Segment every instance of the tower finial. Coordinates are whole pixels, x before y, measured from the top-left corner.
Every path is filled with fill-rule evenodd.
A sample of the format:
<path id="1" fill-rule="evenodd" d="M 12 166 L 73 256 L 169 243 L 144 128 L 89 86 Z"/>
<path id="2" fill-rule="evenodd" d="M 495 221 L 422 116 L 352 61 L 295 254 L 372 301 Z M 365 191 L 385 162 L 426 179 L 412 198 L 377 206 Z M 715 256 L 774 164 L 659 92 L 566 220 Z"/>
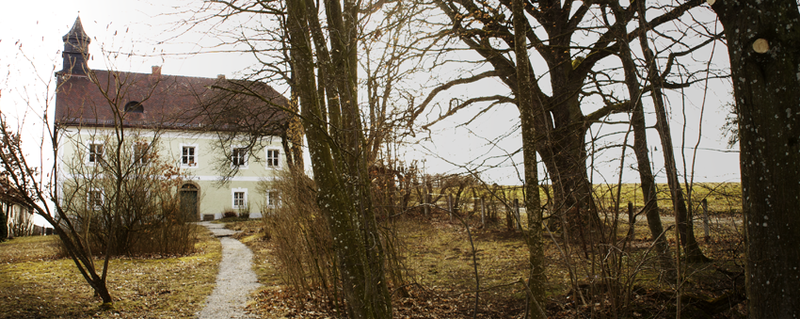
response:
<path id="1" fill-rule="evenodd" d="M 90 37 L 85 33 L 79 14 L 72 27 L 68 33 L 62 37 L 64 44 L 64 50 L 62 54 L 63 60 L 63 68 L 61 72 L 78 75 L 85 75 L 89 69 L 87 64 L 89 57 L 88 46 L 91 41 Z"/>

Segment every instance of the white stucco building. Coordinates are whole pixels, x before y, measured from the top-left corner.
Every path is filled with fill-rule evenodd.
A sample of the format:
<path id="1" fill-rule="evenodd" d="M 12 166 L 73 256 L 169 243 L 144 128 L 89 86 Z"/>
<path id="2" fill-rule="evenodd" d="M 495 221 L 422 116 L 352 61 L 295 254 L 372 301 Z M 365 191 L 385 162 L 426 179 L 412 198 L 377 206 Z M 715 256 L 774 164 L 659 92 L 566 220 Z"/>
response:
<path id="1" fill-rule="evenodd" d="M 78 17 L 73 27 L 64 38 L 63 69 L 56 73 L 57 84 L 55 124 L 61 138 L 58 146 L 59 166 L 58 172 L 61 182 L 87 177 L 74 167 L 91 168 L 117 147 L 117 132 L 124 130 L 131 159 L 123 165 L 148 165 L 144 153 L 157 153 L 161 161 L 188 178 L 177 189 L 185 213 L 199 219 L 220 218 L 225 211 L 250 212 L 251 217 L 259 217 L 261 212 L 277 204 L 277 194 L 268 185 L 286 165 L 288 144 L 284 142 L 288 116 L 281 110 L 289 101 L 263 82 L 228 80 L 223 77 L 209 78 L 163 75 L 160 67 L 153 67 L 151 74 L 89 69 L 87 65 L 90 38 L 86 35 Z M 88 192 L 87 205 L 104 200 L 103 189 Z"/>

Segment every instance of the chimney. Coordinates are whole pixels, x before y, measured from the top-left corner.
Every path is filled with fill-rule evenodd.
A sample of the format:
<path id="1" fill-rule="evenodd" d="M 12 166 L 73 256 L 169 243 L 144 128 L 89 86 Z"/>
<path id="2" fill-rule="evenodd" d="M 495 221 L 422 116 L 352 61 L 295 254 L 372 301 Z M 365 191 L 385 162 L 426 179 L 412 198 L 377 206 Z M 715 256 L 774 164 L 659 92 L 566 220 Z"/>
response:
<path id="1" fill-rule="evenodd" d="M 161 75 L 161 66 L 152 66 L 152 75 L 156 77 L 160 77 Z"/>
<path id="2" fill-rule="evenodd" d="M 217 77 L 218 80 L 225 80 L 226 78 L 224 74 L 218 74 Z"/>

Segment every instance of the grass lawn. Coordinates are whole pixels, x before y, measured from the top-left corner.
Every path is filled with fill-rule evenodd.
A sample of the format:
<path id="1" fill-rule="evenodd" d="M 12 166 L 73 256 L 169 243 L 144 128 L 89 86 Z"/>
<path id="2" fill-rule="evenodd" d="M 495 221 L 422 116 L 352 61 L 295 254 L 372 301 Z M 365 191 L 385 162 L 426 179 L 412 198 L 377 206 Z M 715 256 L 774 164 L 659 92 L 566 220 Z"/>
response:
<path id="1" fill-rule="evenodd" d="M 0 307 L 0 318 L 158 318 L 194 317 L 202 308 L 206 298 L 214 288 L 217 269 L 221 256 L 221 245 L 204 227 L 198 226 L 199 239 L 195 253 L 187 256 L 158 258 L 116 258 L 111 260 L 106 284 L 115 302 L 115 309 L 110 311 L 100 311 L 100 299 L 94 296 L 92 290 L 80 274 L 71 259 L 61 258 L 57 236 L 40 236 L 14 239 L 0 244 Z M 102 266 L 102 260 L 97 259 L 97 265 Z"/>
<path id="2" fill-rule="evenodd" d="M 661 280 L 657 262 L 649 248 L 652 241 L 644 216 L 638 217 L 633 234 L 627 241 L 627 215 L 622 214 L 616 239 L 583 248 L 580 243 L 563 242 L 556 234 L 545 233 L 545 254 L 547 278 L 547 313 L 552 318 L 580 318 L 625 317 L 661 318 L 676 317 L 675 310 L 679 299 L 685 316 L 728 302 L 734 306 L 716 314 L 714 318 L 739 318 L 744 312 L 744 303 L 738 300 L 743 282 L 743 241 L 741 214 L 736 212 L 738 186 L 730 184 L 702 184 L 696 194 L 711 199 L 711 237 L 703 240 L 702 224 L 697 220 L 694 228 L 703 251 L 714 262 L 692 265 L 681 264 L 678 278 Z M 115 300 L 115 311 L 100 311 L 100 302 L 70 260 L 61 257 L 57 238 L 52 236 L 20 238 L 0 244 L 0 318 L 161 318 L 194 317 L 213 289 L 221 252 L 220 242 L 201 226 L 196 252 L 188 256 L 138 259 L 120 258 L 111 260 L 108 287 Z M 478 213 L 468 219 L 469 231 L 456 219 L 451 220 L 444 211 L 437 210 L 432 216 L 406 215 L 381 224 L 397 233 L 399 262 L 403 265 L 408 296 L 403 296 L 397 283 L 390 284 L 395 318 L 523 318 L 525 310 L 525 289 L 521 282 L 528 278 L 528 252 L 521 232 L 505 228 L 504 214 L 498 214 L 500 219 L 481 225 Z M 260 318 L 334 318 L 329 301 L 316 292 L 299 292 L 286 285 L 282 276 L 291 265 L 282 265 L 276 257 L 279 249 L 263 230 L 263 220 L 225 220 L 226 227 L 242 231 L 234 236 L 254 251 L 254 268 L 263 286 L 247 309 Z M 662 217 L 673 255 L 677 249 L 672 215 Z M 637 197 L 635 186 L 624 185 L 621 202 Z M 608 194 L 597 194 L 603 201 L 613 197 Z M 608 288 L 622 288 L 615 296 Z"/>

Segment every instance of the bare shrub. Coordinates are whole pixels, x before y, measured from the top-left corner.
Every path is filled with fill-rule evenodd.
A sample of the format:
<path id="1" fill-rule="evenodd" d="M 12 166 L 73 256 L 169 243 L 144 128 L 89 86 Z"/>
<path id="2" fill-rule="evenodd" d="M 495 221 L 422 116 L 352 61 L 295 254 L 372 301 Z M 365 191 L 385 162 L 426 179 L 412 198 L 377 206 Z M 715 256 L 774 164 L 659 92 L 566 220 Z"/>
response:
<path id="1" fill-rule="evenodd" d="M 85 172 L 82 179 L 71 179 L 64 182 L 65 197 L 62 204 L 66 210 L 72 213 L 70 218 L 81 230 L 92 252 L 96 254 L 106 252 L 110 255 L 164 255 L 185 254 L 193 251 L 196 235 L 193 227 L 187 223 L 192 216 L 182 216 L 178 195 L 178 188 L 184 180 L 178 169 L 160 156 L 157 150 L 157 141 L 148 141 L 132 138 L 130 142 L 118 148 L 108 148 L 105 158 L 97 168 L 86 167 L 77 160 L 68 166 L 71 172 Z M 146 145 L 148 151 L 133 157 L 130 152 L 134 145 Z M 119 171 L 122 166 L 125 174 L 114 174 Z"/>
<path id="2" fill-rule="evenodd" d="M 316 197 L 316 187 L 314 181 L 301 173 L 293 173 L 287 170 L 281 173 L 278 179 L 267 184 L 262 184 L 262 188 L 277 191 L 281 196 L 281 204 L 271 208 L 269 212 L 264 214 L 263 219 L 268 237 L 275 241 L 276 254 L 280 263 L 284 266 L 283 277 L 287 283 L 300 291 L 321 290 L 333 300 L 337 300 L 339 281 L 333 244 L 327 222 L 317 204 Z"/>
<path id="3" fill-rule="evenodd" d="M 127 203 L 113 215 L 107 214 L 80 214 L 79 216 L 92 216 L 88 218 L 83 218 L 79 220 L 81 227 L 87 229 L 89 234 L 88 239 L 92 251 L 99 252 L 105 251 L 107 242 L 112 246 L 108 252 L 112 255 L 182 255 L 194 251 L 194 245 L 197 240 L 197 235 L 195 229 L 181 214 L 177 193 L 174 189 L 155 192 L 139 198 L 128 198 Z"/>
<path id="4" fill-rule="evenodd" d="M 235 211 L 231 210 L 227 210 L 223 212 L 223 218 L 233 218 L 237 217 L 237 213 Z"/>

